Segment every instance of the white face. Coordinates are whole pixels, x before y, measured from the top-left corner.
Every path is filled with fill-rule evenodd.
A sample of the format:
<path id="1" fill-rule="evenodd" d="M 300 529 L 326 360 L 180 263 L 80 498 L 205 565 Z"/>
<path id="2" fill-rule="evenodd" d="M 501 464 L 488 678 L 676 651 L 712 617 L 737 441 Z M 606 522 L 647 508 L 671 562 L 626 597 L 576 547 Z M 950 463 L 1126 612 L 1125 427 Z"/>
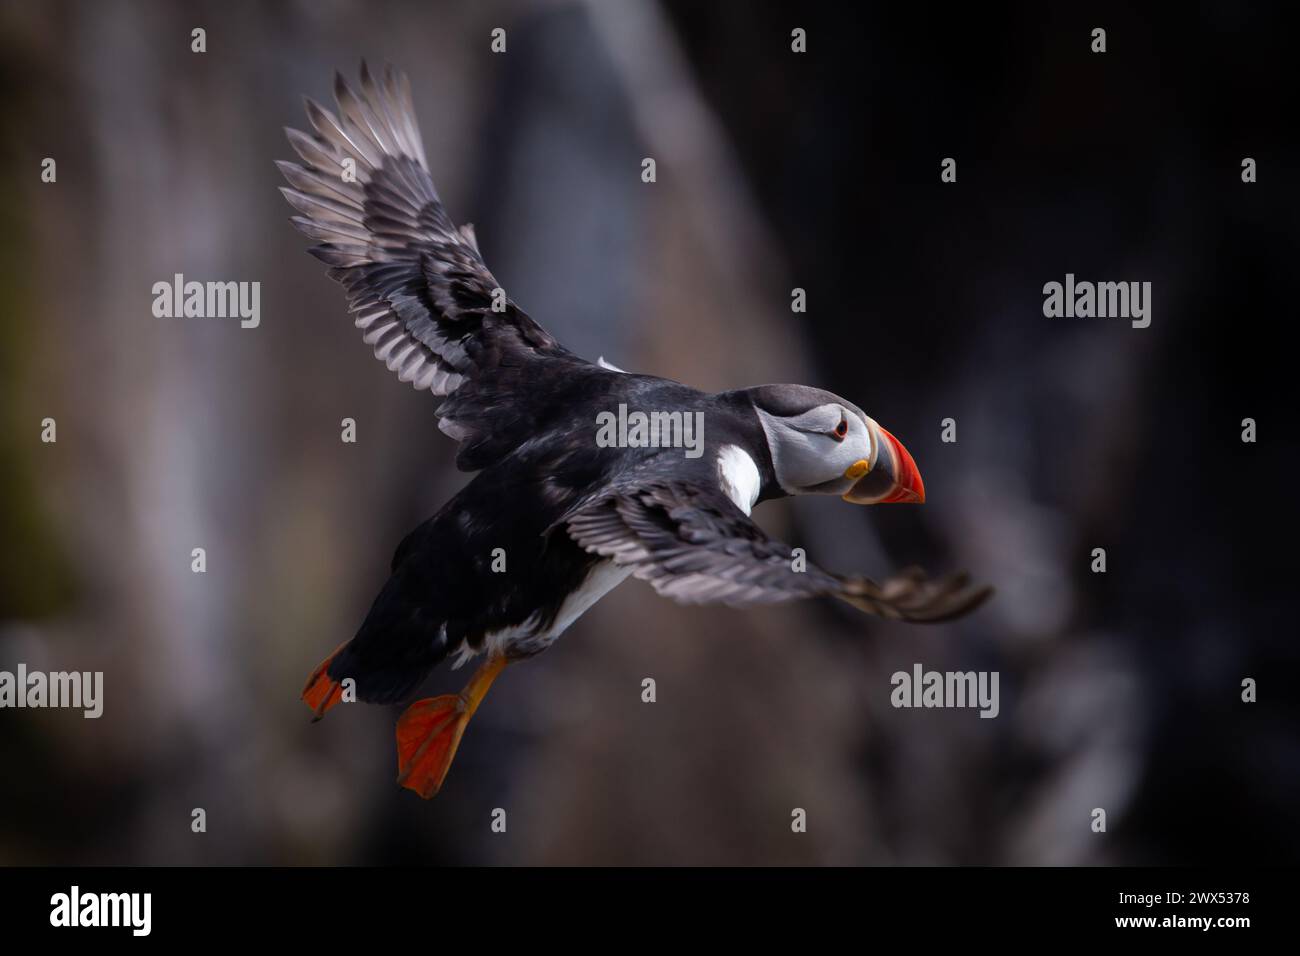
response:
<path id="1" fill-rule="evenodd" d="M 843 495 L 849 491 L 860 476 L 875 465 L 879 450 L 878 434 L 871 420 L 845 405 L 831 401 L 796 416 L 781 417 L 756 409 L 766 434 L 778 483 L 788 494 L 826 494 Z"/>

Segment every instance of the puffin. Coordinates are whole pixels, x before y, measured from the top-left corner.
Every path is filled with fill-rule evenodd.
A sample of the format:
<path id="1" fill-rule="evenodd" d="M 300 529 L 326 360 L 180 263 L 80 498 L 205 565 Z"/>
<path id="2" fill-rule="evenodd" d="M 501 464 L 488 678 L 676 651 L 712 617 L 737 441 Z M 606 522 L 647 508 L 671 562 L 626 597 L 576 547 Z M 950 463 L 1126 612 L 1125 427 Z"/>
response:
<path id="1" fill-rule="evenodd" d="M 396 724 L 398 783 L 427 800 L 442 787 L 467 725 L 504 668 L 548 649 L 590 606 L 631 576 L 677 602 L 754 606 L 827 595 L 886 620 L 942 622 L 972 611 L 992 593 L 961 572 L 933 579 L 913 567 L 882 580 L 825 571 L 761 529 L 750 517 L 754 505 L 791 495 L 835 495 L 853 504 L 924 503 L 926 491 L 916 463 L 900 441 L 854 403 L 817 387 L 775 383 L 710 394 L 665 378 L 623 371 L 602 358 L 593 363 L 571 352 L 511 299 L 485 264 L 472 226 L 453 223 L 431 179 L 407 77 L 389 65 L 373 72 L 362 62 L 357 90 L 335 73 L 336 113 L 305 97 L 310 132 L 284 130 L 300 162 L 279 161 L 294 226 L 316 243 L 309 250 L 342 286 L 362 339 L 401 381 L 438 398 L 437 428 L 459 444 L 455 465 L 474 477 L 435 514 L 413 530 L 397 546 L 387 579 L 356 633 L 312 670 L 301 696 L 317 721 L 342 700 L 389 704 L 408 702 L 437 664 L 480 661 L 461 693 L 414 700 Z"/>

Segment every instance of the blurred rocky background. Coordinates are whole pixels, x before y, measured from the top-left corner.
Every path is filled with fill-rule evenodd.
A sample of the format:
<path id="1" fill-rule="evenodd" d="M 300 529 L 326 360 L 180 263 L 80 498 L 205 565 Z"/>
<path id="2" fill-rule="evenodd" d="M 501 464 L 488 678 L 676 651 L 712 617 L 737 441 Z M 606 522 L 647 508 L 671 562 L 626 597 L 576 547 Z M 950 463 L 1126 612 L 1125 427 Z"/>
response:
<path id="1" fill-rule="evenodd" d="M 98 863 L 895 864 L 1069 864 L 1295 862 L 1300 858 L 1300 742 L 1296 734 L 1294 288 L 1298 212 L 1293 58 L 1280 7 L 911 9 L 798 4 L 607 2 L 6 3 L 0 3 L 0 189 L 0 669 L 103 670 L 106 713 L 0 710 L 0 864 Z M 272 159 L 291 156 L 280 128 L 304 125 L 300 94 L 328 102 L 335 67 L 353 77 L 362 55 L 409 72 L 432 172 L 454 218 L 475 223 L 486 260 L 520 303 L 576 352 L 715 390 L 770 381 L 806 381 L 850 397 L 907 442 L 924 472 L 930 501 L 923 509 L 853 509 L 829 499 L 764 505 L 758 520 L 826 566 L 881 575 L 908 563 L 971 569 L 999 592 L 973 619 L 928 629 L 890 625 L 817 603 L 749 612 L 673 606 L 636 581 L 608 596 L 547 654 L 505 675 L 470 728 L 444 792 L 429 804 L 394 786 L 393 707 L 342 708 L 315 726 L 297 696 L 308 671 L 359 625 L 399 539 L 463 483 L 428 396 L 402 385 L 361 345 L 340 294 L 290 225 Z M 1000 671 L 1001 716 L 891 708 L 889 675 L 918 661 L 930 669 Z M 1042 286 L 1070 272 L 1082 279 L 1153 282 L 1153 323 L 1043 317 Z M 151 286 L 173 277 L 261 282 L 261 326 L 245 331 L 236 320 L 154 318 Z M 426 690 L 453 690 L 465 675 L 439 672 Z M 941 158 L 957 158 L 958 183 L 940 183 Z M 1259 442 L 1241 443 L 1241 418 L 1258 419 Z M 1243 156 L 1258 160 L 1259 183 L 1240 182 Z M 1107 548 L 1108 573 L 1090 573 L 1092 548 Z M 488 830 L 495 807 L 509 811 L 506 836 Z M 1089 52 L 1095 26 L 1108 30 L 1108 53 Z M 359 442 L 340 442 L 342 418 L 357 419 Z M 1259 703 L 1241 703 L 1244 677 L 1259 681 Z M 57 444 L 40 442 L 42 418 L 57 419 Z M 640 182 L 643 156 L 656 158 L 658 182 Z M 57 159 L 57 183 L 40 182 L 42 158 Z M 808 833 L 790 832 L 794 807 L 808 811 Z M 808 53 L 791 53 L 793 28 L 807 29 Z M 191 573 L 192 548 L 207 549 L 207 573 Z M 208 833 L 190 832 L 193 808 L 207 810 Z M 1107 809 L 1108 832 L 1091 832 L 1092 808 Z M 791 313 L 793 287 L 807 290 L 808 312 Z M 640 701 L 644 677 L 657 680 L 658 703 Z M 206 29 L 207 53 L 190 52 L 193 28 Z M 490 52 L 493 28 L 506 29 L 507 53 Z M 950 416 L 959 441 L 939 440 Z"/>

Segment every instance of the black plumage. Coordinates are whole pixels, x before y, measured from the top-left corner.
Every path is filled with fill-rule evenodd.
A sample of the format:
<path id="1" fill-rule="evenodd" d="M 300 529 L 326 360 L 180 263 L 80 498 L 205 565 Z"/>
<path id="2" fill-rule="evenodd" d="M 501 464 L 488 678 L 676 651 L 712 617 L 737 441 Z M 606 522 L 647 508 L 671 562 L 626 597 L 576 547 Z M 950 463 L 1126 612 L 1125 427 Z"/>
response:
<path id="1" fill-rule="evenodd" d="M 536 632 L 546 634 L 566 598 L 580 586 L 603 555 L 599 542 L 587 543 L 579 531 L 621 495 L 668 480 L 697 489 L 695 504 L 730 509 L 725 515 L 733 524 L 713 522 L 714 539 L 721 540 L 728 531 L 749 540 L 758 537 L 775 544 L 718 490 L 711 448 L 724 443 L 762 446 L 762 433 L 747 395 L 741 392 L 714 397 L 667 380 L 612 371 L 585 364 L 530 394 L 532 413 L 511 420 L 492 436 L 497 448 L 506 448 L 438 512 L 403 539 L 394 556 L 391 575 L 354 640 L 335 658 L 328 672 L 335 678 L 354 677 L 360 699 L 378 702 L 400 701 L 440 661 L 466 647 L 480 651 L 487 636 L 534 621 Z M 705 450 L 700 459 L 685 459 L 681 449 L 598 448 L 594 441 L 597 413 L 624 402 L 630 411 L 670 408 L 708 411 Z M 772 576 L 772 589 L 758 600 L 809 596 L 811 592 L 786 592 Z M 678 507 L 671 521 L 681 522 L 682 534 L 696 534 L 687 510 Z M 493 572 L 493 553 L 498 547 L 505 552 L 506 572 Z M 522 641 L 513 654 L 525 657 L 530 645 Z M 768 478 L 768 496 L 776 493 L 774 479 Z M 729 603 L 743 603 L 737 593 Z"/>
<path id="2" fill-rule="evenodd" d="M 303 164 L 280 162 L 296 227 L 319 243 L 310 250 L 343 286 L 365 340 L 401 379 L 444 399 L 437 409 L 440 428 L 460 443 L 456 466 L 479 473 L 439 512 L 410 533 L 397 548 L 388 579 L 355 637 L 315 671 L 303 695 L 318 716 L 341 698 L 341 684 L 350 677 L 361 700 L 390 703 L 407 697 L 439 661 L 487 652 L 488 661 L 464 693 L 413 704 L 398 726 L 400 781 L 427 796 L 438 788 L 467 720 L 503 663 L 541 652 L 592 602 L 626 575 L 636 575 L 675 600 L 747 605 L 831 594 L 884 618 L 935 621 L 966 612 L 987 595 L 958 575 L 934 583 L 909 571 L 882 584 L 796 565 L 790 547 L 767 536 L 747 515 L 753 503 L 791 493 L 774 447 L 793 470 L 818 468 L 817 447 L 832 450 L 849 435 L 863 452 L 847 472 L 838 464 L 804 491 L 822 493 L 849 487 L 874 466 L 887 489 L 905 462 L 919 491 L 906 500 L 924 500 L 912 459 L 855 405 L 805 386 L 766 386 L 711 395 L 662 378 L 622 372 L 571 354 L 506 295 L 482 259 L 472 227 L 456 227 L 442 205 L 427 169 L 405 78 L 388 68 L 377 78 L 363 63 L 359 96 L 337 76 L 338 116 L 307 100 L 313 134 L 286 131 Z M 600 447 L 596 417 L 621 406 L 629 412 L 699 414 L 705 424 L 698 458 L 675 447 Z M 503 551 L 505 572 L 493 565 Z"/>

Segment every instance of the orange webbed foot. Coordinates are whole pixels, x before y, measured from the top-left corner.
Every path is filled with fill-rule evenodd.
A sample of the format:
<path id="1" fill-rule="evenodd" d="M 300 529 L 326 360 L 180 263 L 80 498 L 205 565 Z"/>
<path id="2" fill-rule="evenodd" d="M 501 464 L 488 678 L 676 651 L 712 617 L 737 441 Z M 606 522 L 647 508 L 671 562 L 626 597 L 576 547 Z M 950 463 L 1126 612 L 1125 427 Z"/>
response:
<path id="1" fill-rule="evenodd" d="M 481 702 L 491 684 L 507 663 L 506 658 L 495 658 L 482 665 L 461 693 L 424 699 L 411 704 L 399 719 L 396 730 L 398 757 L 398 785 L 412 790 L 425 799 L 433 797 L 440 789 L 457 751 L 466 726 Z"/>
<path id="2" fill-rule="evenodd" d="M 398 721 L 396 733 L 398 752 L 398 783 L 427 800 L 438 792 L 449 769 L 468 721 L 464 698 L 459 695 L 445 695 L 415 702 L 406 710 Z"/>

